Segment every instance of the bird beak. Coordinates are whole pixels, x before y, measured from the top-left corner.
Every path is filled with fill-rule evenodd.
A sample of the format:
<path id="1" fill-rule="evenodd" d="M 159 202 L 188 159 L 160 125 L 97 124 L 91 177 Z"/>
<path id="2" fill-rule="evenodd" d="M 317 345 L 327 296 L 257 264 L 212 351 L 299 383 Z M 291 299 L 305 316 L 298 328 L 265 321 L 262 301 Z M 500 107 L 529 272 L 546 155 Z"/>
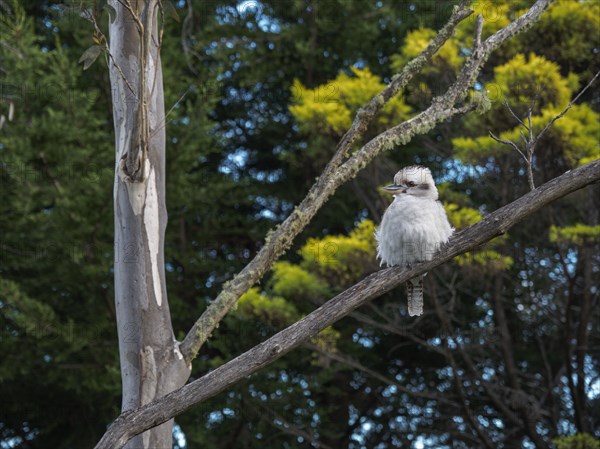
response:
<path id="1" fill-rule="evenodd" d="M 396 193 L 401 190 L 405 189 L 405 187 L 401 185 L 392 184 L 392 185 L 385 186 L 384 189 L 385 190 L 392 194 Z"/>

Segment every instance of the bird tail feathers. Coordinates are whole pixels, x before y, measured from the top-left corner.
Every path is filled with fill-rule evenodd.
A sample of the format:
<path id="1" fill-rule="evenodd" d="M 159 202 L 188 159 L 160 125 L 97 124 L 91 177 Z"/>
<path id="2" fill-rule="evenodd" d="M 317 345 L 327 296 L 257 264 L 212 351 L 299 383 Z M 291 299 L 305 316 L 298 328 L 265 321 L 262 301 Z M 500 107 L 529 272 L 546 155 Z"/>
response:
<path id="1" fill-rule="evenodd" d="M 423 280 L 424 276 L 419 276 L 410 280 L 406 283 L 408 304 L 408 308 L 409 316 L 419 316 L 423 314 Z"/>

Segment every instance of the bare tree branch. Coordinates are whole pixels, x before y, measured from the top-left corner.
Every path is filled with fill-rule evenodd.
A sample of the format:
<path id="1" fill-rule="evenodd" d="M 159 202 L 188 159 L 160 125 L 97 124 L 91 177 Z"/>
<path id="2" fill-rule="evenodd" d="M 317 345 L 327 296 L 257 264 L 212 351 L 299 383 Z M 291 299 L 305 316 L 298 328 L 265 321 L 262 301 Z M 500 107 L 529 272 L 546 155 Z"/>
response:
<path id="1" fill-rule="evenodd" d="M 528 137 L 524 134 L 522 130 L 519 130 L 520 136 L 524 146 L 523 151 L 513 140 L 502 139 L 496 136 L 492 131 L 488 131 L 490 137 L 499 143 L 513 147 L 523 159 L 526 165 L 527 175 L 530 190 L 535 189 L 533 173 L 533 157 L 537 143 L 551 126 L 559 119 L 564 116 L 573 105 L 580 97 L 594 82 L 600 74 L 598 71 L 596 74 L 582 90 L 571 100 L 565 109 L 548 122 L 539 134 L 534 135 L 533 130 L 532 119 L 533 109 L 541 91 L 538 92 L 532 101 L 526 115 L 527 121 L 527 125 L 514 112 L 507 101 L 503 102 L 511 114 L 528 133 Z"/>
<path id="2" fill-rule="evenodd" d="M 491 138 L 499 143 L 512 146 L 522 157 L 527 164 L 528 161 L 527 156 L 523 153 L 516 143 L 512 142 L 514 141 L 502 139 L 498 137 L 490 130 L 491 131 L 488 131 L 489 135 Z M 523 134 L 522 137 L 524 138 Z"/>
<path id="3" fill-rule="evenodd" d="M 545 133 L 554 123 L 556 121 L 564 116 L 573 105 L 580 97 L 594 82 L 598 77 L 600 75 L 600 71 L 595 74 L 595 75 L 583 89 L 577 94 L 575 98 L 573 98 L 565 109 L 559 114 L 552 119 L 537 136 L 534 142 L 534 146 Z"/>
<path id="4" fill-rule="evenodd" d="M 338 295 L 302 319 L 241 355 L 185 386 L 137 409 L 128 411 L 119 416 L 109 427 L 95 449 L 111 449 L 120 448 L 132 437 L 170 419 L 197 404 L 214 396 L 274 361 L 367 302 L 397 287 L 408 280 L 431 270 L 458 255 L 478 247 L 495 237 L 502 234 L 524 218 L 550 203 L 591 183 L 600 181 L 600 160 L 596 160 L 553 179 L 509 204 L 495 211 L 479 222 L 454 235 L 448 243 L 433 260 L 418 264 L 407 270 L 402 267 L 387 268 L 374 273 Z"/>
<path id="5" fill-rule="evenodd" d="M 274 410 L 261 403 L 256 400 L 255 405 L 250 404 L 250 407 L 258 414 L 265 418 L 268 424 L 278 429 L 283 433 L 294 436 L 303 438 L 310 442 L 312 446 L 321 449 L 333 449 L 332 447 L 321 442 L 319 442 L 312 432 L 306 430 L 288 421 Z"/>
<path id="6" fill-rule="evenodd" d="M 513 110 L 510 106 L 509 102 L 507 100 L 503 100 L 505 101 L 503 102 L 505 106 L 509 111 L 514 118 L 526 129 L 528 129 L 527 126 L 518 116 Z M 524 137 L 523 133 L 522 135 L 521 133 L 522 137 Z"/>
<path id="7" fill-rule="evenodd" d="M 455 82 L 444 95 L 434 98 L 429 108 L 410 119 L 382 133 L 363 146 L 358 152 L 343 163 L 353 145 L 363 134 L 372 119 L 394 95 L 402 89 L 451 35 L 457 24 L 472 12 L 466 9 L 467 1 L 463 1 L 455 8 L 449 21 L 421 54 L 407 65 L 396 79 L 357 113 L 351 128 L 341 140 L 333 157 L 305 198 L 286 220 L 267 236 L 265 244 L 252 261 L 231 281 L 225 284 L 222 291 L 193 325 L 181 345 L 181 351 L 187 363 L 191 363 L 204 343 L 210 336 L 221 320 L 243 294 L 269 270 L 275 260 L 290 247 L 295 237 L 299 234 L 338 187 L 352 178 L 373 159 L 382 152 L 407 143 L 416 135 L 426 133 L 438 123 L 475 108 L 474 104 L 456 107 L 465 99 L 481 68 L 492 52 L 505 41 L 517 33 L 524 30 L 537 20 L 553 0 L 537 0 L 535 4 L 523 15 L 485 40 L 468 59 Z"/>
<path id="8" fill-rule="evenodd" d="M 481 38 L 484 21 L 483 17 L 480 13 L 477 17 L 476 22 L 476 28 L 474 42 L 474 50 L 476 51 L 480 49 L 481 45 Z"/>

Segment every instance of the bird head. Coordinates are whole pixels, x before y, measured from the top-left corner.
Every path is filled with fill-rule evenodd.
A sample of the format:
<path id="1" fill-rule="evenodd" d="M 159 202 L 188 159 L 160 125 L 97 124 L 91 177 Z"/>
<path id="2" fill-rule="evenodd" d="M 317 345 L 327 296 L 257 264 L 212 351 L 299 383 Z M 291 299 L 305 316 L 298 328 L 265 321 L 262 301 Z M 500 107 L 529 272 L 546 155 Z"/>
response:
<path id="1" fill-rule="evenodd" d="M 395 196 L 404 194 L 424 198 L 437 200 L 438 196 L 438 192 L 434 182 L 433 178 L 429 169 L 421 166 L 410 166 L 402 169 L 395 175 L 393 184 L 383 188 Z"/>

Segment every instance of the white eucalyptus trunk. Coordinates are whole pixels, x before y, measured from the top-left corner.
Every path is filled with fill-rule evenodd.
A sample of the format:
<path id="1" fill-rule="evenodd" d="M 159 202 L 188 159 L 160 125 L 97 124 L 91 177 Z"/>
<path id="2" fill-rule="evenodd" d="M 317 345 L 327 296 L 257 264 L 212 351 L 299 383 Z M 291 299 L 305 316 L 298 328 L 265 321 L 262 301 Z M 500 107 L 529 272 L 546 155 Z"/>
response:
<path id="1" fill-rule="evenodd" d="M 182 386 L 189 377 L 189 370 L 179 350 L 179 344 L 174 337 L 167 298 L 164 267 L 164 237 L 167 220 L 165 200 L 165 145 L 163 84 L 158 42 L 156 0 L 129 0 L 141 23 L 152 25 L 143 32 L 153 34 L 145 56 L 141 42 L 140 28 L 130 12 L 116 0 L 111 2 L 118 15 L 109 26 L 110 51 L 112 56 L 109 62 L 116 150 L 114 197 L 115 251 L 115 294 L 122 382 L 122 411 L 137 408 Z M 172 447 L 172 420 L 165 423 L 130 440 L 126 447 L 130 449 L 168 449 Z M 140 151 L 143 172 L 137 180 L 128 176 L 124 162 L 129 151 L 136 151 L 136 134 L 140 125 L 148 151 Z M 146 126 L 141 126 L 138 113 L 146 97 L 145 114 Z M 140 88 L 144 78 L 140 76 L 140 70 L 145 70 L 145 95 Z M 148 10 L 153 17 L 145 20 Z"/>

